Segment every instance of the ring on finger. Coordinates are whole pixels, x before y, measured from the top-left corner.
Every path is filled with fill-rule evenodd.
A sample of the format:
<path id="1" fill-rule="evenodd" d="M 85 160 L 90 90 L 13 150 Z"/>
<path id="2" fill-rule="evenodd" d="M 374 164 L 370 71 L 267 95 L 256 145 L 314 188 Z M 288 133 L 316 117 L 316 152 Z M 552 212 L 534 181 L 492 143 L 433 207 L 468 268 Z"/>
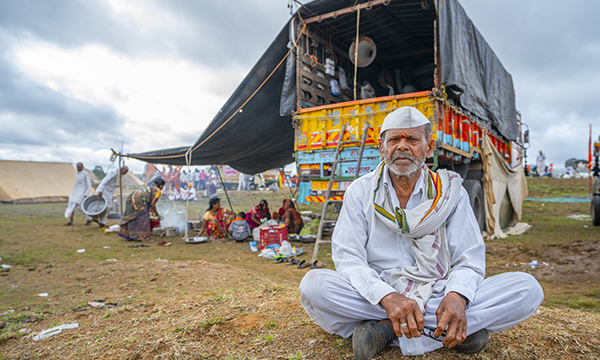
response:
<path id="1" fill-rule="evenodd" d="M 409 325 L 406 323 L 402 323 L 400 324 L 401 328 L 407 327 L 405 326 Z"/>

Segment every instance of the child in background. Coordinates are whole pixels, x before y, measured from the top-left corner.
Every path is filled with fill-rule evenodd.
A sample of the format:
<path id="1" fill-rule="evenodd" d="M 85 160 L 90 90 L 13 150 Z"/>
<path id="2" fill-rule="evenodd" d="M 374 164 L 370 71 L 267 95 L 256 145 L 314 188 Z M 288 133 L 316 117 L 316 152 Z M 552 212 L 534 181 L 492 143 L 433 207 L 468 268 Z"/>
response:
<path id="1" fill-rule="evenodd" d="M 246 220 L 245 221 L 246 215 L 244 212 L 239 212 L 237 216 L 232 222 L 229 227 L 229 230 L 232 235 L 234 242 L 242 242 L 250 236 L 251 232 L 250 228 Z"/>

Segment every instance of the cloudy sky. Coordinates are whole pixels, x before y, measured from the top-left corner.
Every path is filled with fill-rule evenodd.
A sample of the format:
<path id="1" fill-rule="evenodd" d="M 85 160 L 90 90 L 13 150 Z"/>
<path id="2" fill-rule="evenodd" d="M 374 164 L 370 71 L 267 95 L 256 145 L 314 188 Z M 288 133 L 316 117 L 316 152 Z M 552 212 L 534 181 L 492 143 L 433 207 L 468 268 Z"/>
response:
<path id="1" fill-rule="evenodd" d="M 230 0 L 224 1 L 190 0 L 167 1 L 149 0 L 25 0 L 0 2 L 0 159 L 17 160 L 83 162 L 89 169 L 96 165 L 109 166 L 111 150 L 123 147 L 125 153 L 188 145 L 194 141 L 289 19 L 288 0 Z M 460 0 L 465 9 L 513 77 L 517 96 L 517 106 L 531 131 L 530 164 L 540 149 L 556 167 L 562 167 L 566 158 L 587 158 L 588 126 L 593 123 L 595 136 L 600 135 L 600 103 L 595 97 L 600 78 L 600 23 L 596 18 L 600 8 L 600 2 L 593 0 L 562 1 L 554 0 Z M 127 161 L 135 171 L 141 171 L 144 162 Z"/>

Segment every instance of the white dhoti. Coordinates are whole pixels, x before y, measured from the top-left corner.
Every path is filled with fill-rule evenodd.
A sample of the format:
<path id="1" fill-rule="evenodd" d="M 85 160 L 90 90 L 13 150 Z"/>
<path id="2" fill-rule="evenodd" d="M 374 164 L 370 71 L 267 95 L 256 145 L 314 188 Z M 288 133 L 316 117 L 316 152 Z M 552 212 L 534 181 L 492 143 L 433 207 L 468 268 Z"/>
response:
<path id="1" fill-rule="evenodd" d="M 302 306 L 316 323 L 330 334 L 336 334 L 346 338 L 352 335 L 355 327 L 363 320 L 381 320 L 390 318 L 381 305 L 373 305 L 360 295 L 344 277 L 332 270 L 311 270 L 302 280 L 300 287 Z M 524 320 L 533 314 L 543 299 L 543 291 L 537 281 L 530 274 L 519 272 L 512 272 L 497 275 L 483 280 L 478 284 L 474 300 L 466 309 L 467 325 L 467 336 L 482 329 L 486 329 L 492 334 L 502 331 Z M 402 337 L 394 341 L 392 346 L 400 346 L 403 355 L 420 355 L 443 347 L 442 342 L 423 336 L 418 338 L 409 339 Z M 438 325 L 435 313 L 444 296 L 443 289 L 438 289 L 434 286 L 433 296 L 426 302 L 426 312 L 424 318 L 425 326 L 434 328 Z"/>
<path id="2" fill-rule="evenodd" d="M 76 203 L 72 201 L 69 201 L 68 204 L 67 208 L 65 211 L 65 218 L 70 218 L 74 215 L 75 209 L 77 209 L 83 213 L 88 221 L 92 220 L 91 219 L 83 210 L 82 205 L 81 203 Z"/>
<path id="3" fill-rule="evenodd" d="M 98 222 L 101 224 L 106 224 L 108 214 L 110 213 L 113 208 L 113 199 L 114 193 L 112 192 L 103 192 L 102 197 L 106 200 L 107 204 L 107 210 L 103 216 L 102 218 L 98 218 Z"/>

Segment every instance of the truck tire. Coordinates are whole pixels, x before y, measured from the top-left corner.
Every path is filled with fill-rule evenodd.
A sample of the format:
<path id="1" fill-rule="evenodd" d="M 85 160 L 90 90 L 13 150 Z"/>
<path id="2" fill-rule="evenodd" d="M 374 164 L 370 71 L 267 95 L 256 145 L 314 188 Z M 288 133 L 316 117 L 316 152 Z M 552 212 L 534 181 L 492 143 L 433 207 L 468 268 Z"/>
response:
<path id="1" fill-rule="evenodd" d="M 257 185 L 253 183 L 252 182 L 249 186 L 249 190 L 251 191 L 255 191 L 257 189 Z"/>
<path id="2" fill-rule="evenodd" d="M 592 199 L 591 208 L 592 221 L 594 226 L 600 226 L 600 194 L 594 194 Z"/>
<path id="3" fill-rule="evenodd" d="M 474 213 L 476 219 L 479 225 L 480 230 L 483 231 L 485 227 L 485 219 L 484 198 L 483 189 L 480 181 L 472 179 L 467 179 L 463 181 L 463 185 L 467 192 L 469 197 L 469 201 Z"/>

